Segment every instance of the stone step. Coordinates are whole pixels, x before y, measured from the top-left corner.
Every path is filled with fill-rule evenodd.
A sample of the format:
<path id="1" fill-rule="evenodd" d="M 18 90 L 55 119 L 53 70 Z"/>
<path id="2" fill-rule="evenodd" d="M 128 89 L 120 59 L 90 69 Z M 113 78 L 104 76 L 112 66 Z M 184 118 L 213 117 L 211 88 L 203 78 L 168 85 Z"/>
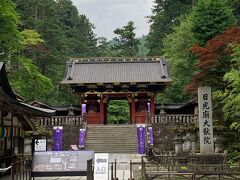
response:
<path id="1" fill-rule="evenodd" d="M 94 150 L 95 152 L 110 153 L 137 153 L 137 130 L 136 125 L 88 125 L 87 129 L 86 140 L 85 149 L 88 150 Z"/>

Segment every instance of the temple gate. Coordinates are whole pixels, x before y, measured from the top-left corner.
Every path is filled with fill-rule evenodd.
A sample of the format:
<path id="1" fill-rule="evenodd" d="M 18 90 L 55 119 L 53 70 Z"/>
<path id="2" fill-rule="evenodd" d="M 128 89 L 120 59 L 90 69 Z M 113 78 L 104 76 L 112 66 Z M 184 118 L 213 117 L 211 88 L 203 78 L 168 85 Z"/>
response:
<path id="1" fill-rule="evenodd" d="M 154 116 L 154 109 L 155 93 L 163 91 L 166 85 L 171 82 L 171 78 L 169 76 L 167 61 L 163 58 L 96 58 L 92 59 L 71 59 L 67 62 L 65 79 L 60 83 L 62 84 L 69 85 L 74 93 L 80 95 L 80 102 L 87 105 L 86 115 L 88 124 L 106 124 L 107 122 L 106 116 L 107 112 L 107 105 L 110 100 L 128 100 L 130 107 L 130 118 L 129 123 L 145 123 L 147 112 L 148 110 Z"/>

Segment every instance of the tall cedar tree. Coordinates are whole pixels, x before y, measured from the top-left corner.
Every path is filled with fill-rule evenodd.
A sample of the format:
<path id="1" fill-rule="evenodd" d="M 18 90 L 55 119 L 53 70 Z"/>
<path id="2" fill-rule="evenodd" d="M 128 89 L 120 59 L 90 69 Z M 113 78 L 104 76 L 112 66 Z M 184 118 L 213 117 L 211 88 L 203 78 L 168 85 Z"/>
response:
<path id="1" fill-rule="evenodd" d="M 198 0 L 195 5 L 191 14 L 192 31 L 195 39 L 196 39 L 198 44 L 202 46 L 204 46 L 209 39 L 213 38 L 220 33 L 227 29 L 235 23 L 235 21 L 236 21 L 231 8 L 228 5 L 228 1 L 226 0 Z"/>
<path id="2" fill-rule="evenodd" d="M 20 29 L 36 29 L 41 35 L 45 43 L 37 46 L 25 52 L 26 56 L 31 58 L 40 69 L 43 74 L 49 76 L 53 82 L 55 90 L 43 99 L 38 99 L 42 101 L 53 104 L 58 104 L 75 103 L 76 98 L 72 97 L 70 92 L 65 91 L 64 88 L 59 89 L 59 81 L 63 79 L 65 68 L 65 63 L 69 57 L 85 57 L 96 56 L 97 48 L 97 40 L 93 31 L 93 26 L 89 21 L 86 16 L 78 14 L 77 8 L 73 5 L 71 0 L 57 0 L 59 1 L 51 0 L 13 0 L 16 4 L 17 10 L 21 17 Z"/>
<path id="3" fill-rule="evenodd" d="M 223 33 L 213 38 L 208 41 L 205 47 L 201 47 L 198 45 L 194 45 L 191 50 L 193 54 L 194 54 L 198 57 L 199 61 L 196 67 L 200 70 L 199 71 L 193 78 L 188 86 L 186 90 L 189 91 L 196 91 L 197 87 L 200 86 L 206 85 L 211 86 L 218 89 L 221 89 L 225 87 L 225 82 L 224 84 L 223 78 L 225 74 L 230 68 L 231 65 L 230 56 L 232 53 L 231 45 L 230 47 L 229 44 L 234 43 L 240 43 L 240 28 L 238 27 L 232 27 L 227 30 Z"/>
<path id="4" fill-rule="evenodd" d="M 148 35 L 147 42 L 147 46 L 149 49 L 149 55 L 154 56 L 158 55 L 162 55 L 163 43 L 163 38 L 167 35 L 173 32 L 172 27 L 175 26 L 179 25 L 180 21 L 179 21 L 178 17 L 187 13 L 191 11 L 192 5 L 192 0 L 155 0 L 155 5 L 152 11 L 153 15 L 151 16 L 150 17 L 149 23 L 151 23 L 150 27 L 150 31 Z"/>
<path id="5" fill-rule="evenodd" d="M 139 40 L 135 37 L 137 35 L 133 32 L 136 28 L 135 26 L 134 28 L 134 23 L 133 21 L 129 21 L 127 25 L 122 27 L 123 28 L 118 28 L 113 32 L 118 36 L 114 38 L 115 43 L 112 48 L 116 53 L 116 56 L 129 56 L 129 57 L 137 55 L 138 51 Z"/>

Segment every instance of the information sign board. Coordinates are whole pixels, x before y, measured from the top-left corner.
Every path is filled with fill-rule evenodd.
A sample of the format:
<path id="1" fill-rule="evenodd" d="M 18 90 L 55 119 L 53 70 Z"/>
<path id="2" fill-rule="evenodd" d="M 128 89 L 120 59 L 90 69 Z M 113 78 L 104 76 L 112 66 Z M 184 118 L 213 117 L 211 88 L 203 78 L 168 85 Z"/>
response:
<path id="1" fill-rule="evenodd" d="M 47 140 L 45 139 L 35 139 L 34 142 L 34 150 L 37 151 L 46 151 L 47 145 Z"/>
<path id="2" fill-rule="evenodd" d="M 108 154 L 106 153 L 95 153 L 94 168 L 94 179 L 101 180 L 108 180 Z"/>
<path id="3" fill-rule="evenodd" d="M 33 156 L 32 167 L 32 176 L 34 177 L 43 176 L 75 176 L 86 175 L 87 173 L 87 161 L 93 159 L 94 155 L 94 151 L 47 151 L 43 152 L 34 152 Z"/>

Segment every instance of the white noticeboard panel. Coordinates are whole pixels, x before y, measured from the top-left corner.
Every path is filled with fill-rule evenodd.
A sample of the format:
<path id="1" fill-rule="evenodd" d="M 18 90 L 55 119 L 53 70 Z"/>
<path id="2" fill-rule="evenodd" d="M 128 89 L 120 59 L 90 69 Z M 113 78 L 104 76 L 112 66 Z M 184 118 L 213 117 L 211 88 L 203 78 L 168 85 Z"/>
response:
<path id="1" fill-rule="evenodd" d="M 212 109 L 211 92 L 211 88 L 209 87 L 199 87 L 198 90 L 198 97 L 199 117 L 199 125 L 200 145 L 200 150 L 201 154 L 209 154 L 214 153 L 213 131 L 212 118 Z"/>
<path id="2" fill-rule="evenodd" d="M 108 180 L 108 154 L 106 153 L 95 153 L 94 160 L 94 179 L 101 180 Z"/>
<path id="3" fill-rule="evenodd" d="M 35 151 L 46 151 L 47 144 L 46 139 L 35 139 L 34 142 L 34 147 Z"/>

